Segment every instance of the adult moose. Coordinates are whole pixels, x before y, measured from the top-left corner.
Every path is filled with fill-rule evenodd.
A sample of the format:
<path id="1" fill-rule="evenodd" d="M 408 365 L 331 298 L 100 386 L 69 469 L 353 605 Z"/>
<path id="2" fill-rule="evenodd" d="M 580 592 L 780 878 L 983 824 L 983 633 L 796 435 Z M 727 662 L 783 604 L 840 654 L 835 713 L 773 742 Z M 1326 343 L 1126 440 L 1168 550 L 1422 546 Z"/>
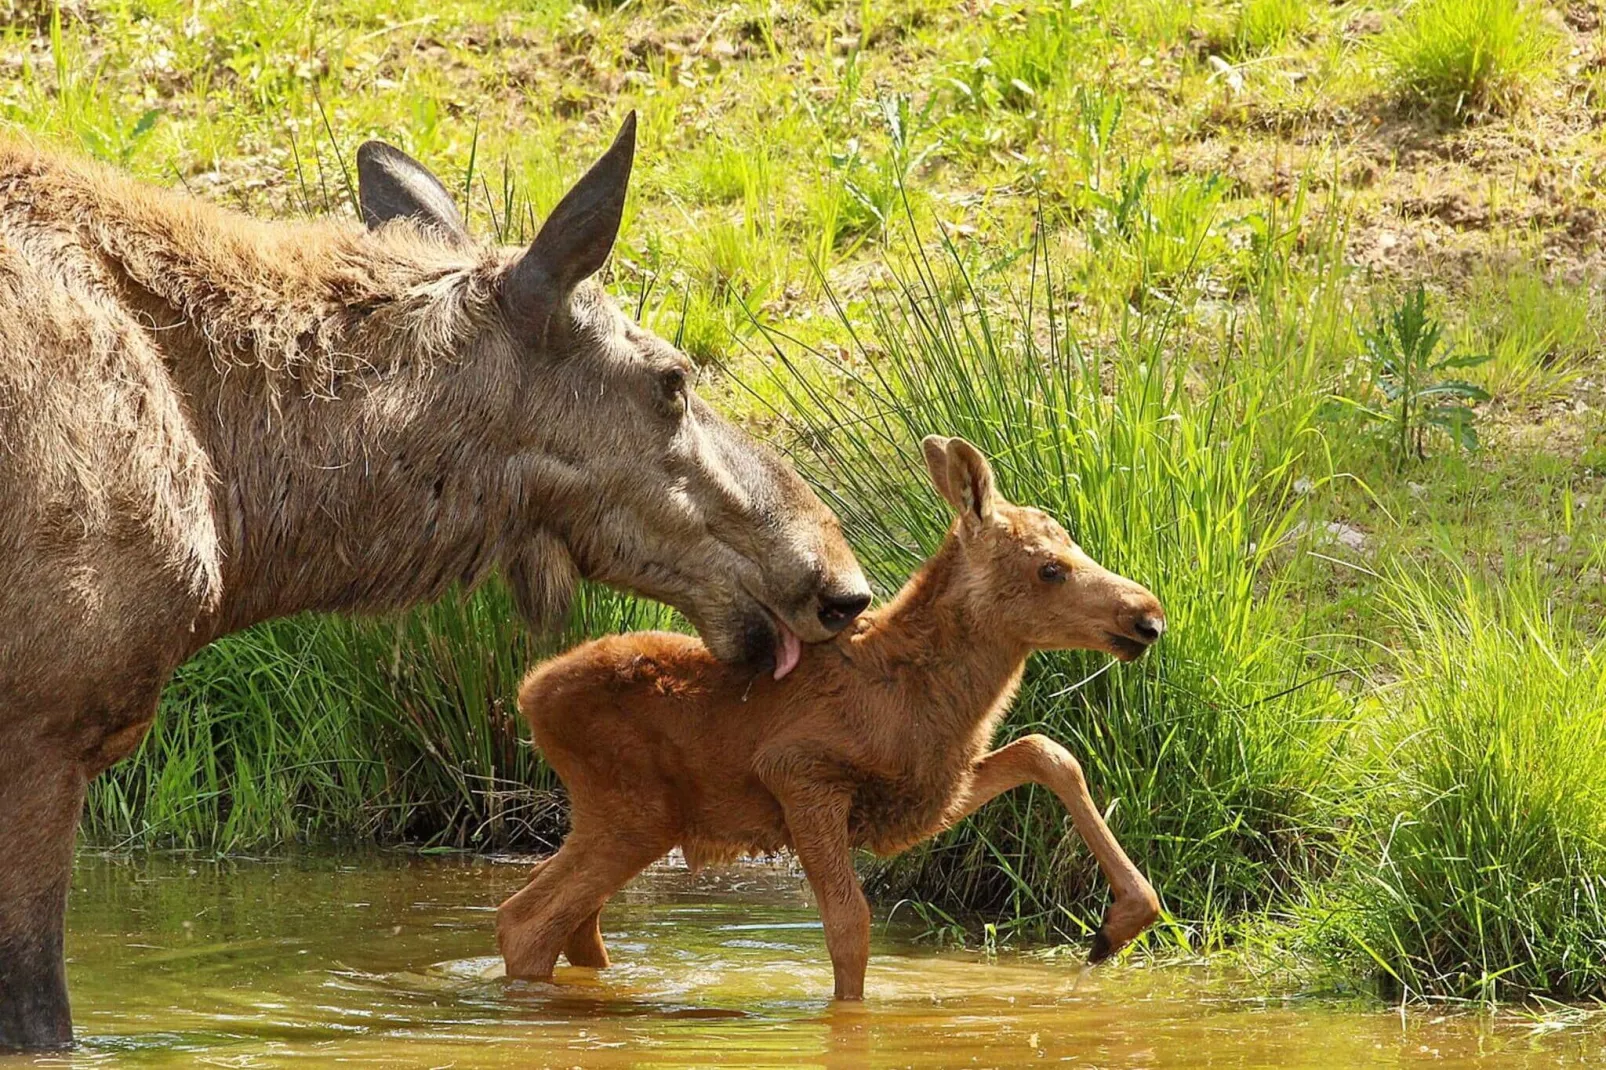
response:
<path id="1" fill-rule="evenodd" d="M 560 202 L 527 250 L 474 243 L 446 191 L 421 165 L 385 144 L 364 144 L 358 156 L 361 206 L 367 225 L 262 223 L 101 169 L 0 141 L 0 828 L 0 1048 L 42 1049 L 72 1041 L 63 960 L 63 921 L 74 837 L 87 781 L 136 748 L 172 670 L 212 639 L 262 620 L 305 610 L 380 611 L 425 602 L 501 567 L 533 625 L 556 623 L 582 576 L 638 592 L 681 608 L 720 658 L 789 671 L 803 642 L 828 639 L 868 604 L 868 587 L 830 512 L 780 459 L 719 418 L 690 388 L 685 357 L 623 316 L 594 281 L 618 233 L 634 152 L 633 113 L 610 148 Z"/>

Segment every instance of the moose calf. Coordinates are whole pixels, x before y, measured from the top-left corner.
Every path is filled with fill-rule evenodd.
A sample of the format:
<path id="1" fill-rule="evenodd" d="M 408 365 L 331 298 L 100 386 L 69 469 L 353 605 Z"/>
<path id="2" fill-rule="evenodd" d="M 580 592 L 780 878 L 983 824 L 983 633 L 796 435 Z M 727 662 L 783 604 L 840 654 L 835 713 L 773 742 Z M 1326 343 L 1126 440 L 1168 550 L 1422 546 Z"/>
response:
<path id="1" fill-rule="evenodd" d="M 1111 834 L 1091 800 L 1078 762 L 1055 741 L 1034 734 L 987 753 L 994 732 L 1017 691 L 1027 657 L 1034 649 L 1096 649 L 1130 662 L 1164 632 L 1163 608 L 1148 590 L 1095 564 L 1046 514 L 999 498 L 988 461 L 967 441 L 931 436 L 923 444 L 931 480 L 959 515 L 940 549 L 888 604 L 833 640 L 808 651 L 786 679 L 763 679 L 718 661 L 692 637 L 662 633 L 623 634 L 587 643 L 532 670 L 517 698 L 538 746 L 571 793 L 572 830 L 566 841 L 498 911 L 498 941 L 510 977 L 549 979 L 560 951 L 577 967 L 609 964 L 597 921 L 602 906 L 627 880 L 678 845 L 691 865 L 790 848 L 799 860 L 819 902 L 839 999 L 862 999 L 871 917 L 852 865 L 855 847 L 891 855 L 944 830 L 1005 790 L 1040 783 L 1060 798 L 1113 889 L 1113 900 L 1094 939 L 1089 961 L 1101 961 L 1129 942 L 1157 917 L 1158 898 Z"/>

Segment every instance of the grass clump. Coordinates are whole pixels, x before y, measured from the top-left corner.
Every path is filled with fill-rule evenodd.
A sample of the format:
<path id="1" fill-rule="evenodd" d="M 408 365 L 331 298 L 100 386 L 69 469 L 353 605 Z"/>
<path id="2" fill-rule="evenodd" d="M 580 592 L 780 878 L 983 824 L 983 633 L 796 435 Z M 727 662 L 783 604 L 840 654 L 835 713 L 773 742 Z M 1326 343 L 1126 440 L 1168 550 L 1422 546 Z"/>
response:
<path id="1" fill-rule="evenodd" d="M 1398 88 L 1412 101 L 1455 116 L 1513 111 L 1536 80 L 1550 68 L 1557 45 L 1556 33 L 1544 23 L 1541 8 L 1524 0 L 1424 0 L 1404 10 L 1379 43 Z"/>
<path id="2" fill-rule="evenodd" d="M 1508 271 L 1481 270 L 1468 288 L 1467 306 L 1464 313 L 1466 349 L 1489 354 L 1488 363 L 1469 374 L 1499 400 L 1529 402 L 1564 395 L 1589 369 L 1589 358 L 1603 348 L 1600 301 L 1595 284 L 1552 281 L 1533 268 L 1523 267 Z"/>
<path id="3" fill-rule="evenodd" d="M 1311 0 L 1243 0 L 1237 11 L 1231 38 L 1230 47 L 1235 54 L 1244 57 L 1258 55 L 1274 50 L 1296 39 L 1309 30 L 1313 21 Z"/>
<path id="4" fill-rule="evenodd" d="M 1307 661 L 1300 630 L 1275 609 L 1282 584 L 1269 562 L 1292 525 L 1290 471 L 1307 439 L 1296 432 L 1280 447 L 1260 437 L 1270 408 L 1307 427 L 1320 397 L 1290 390 L 1287 366 L 1244 369 L 1192 394 L 1165 331 L 1128 333 L 1109 351 L 1084 346 L 1066 327 L 1041 259 L 1032 292 L 1003 303 L 949 248 L 942 266 L 915 259 L 892 298 L 872 304 L 873 351 L 847 363 L 874 371 L 825 388 L 789 346 L 777 345 L 784 405 L 808 449 L 801 460 L 828 491 L 865 566 L 883 591 L 894 589 L 942 538 L 949 517 L 919 473 L 918 443 L 925 433 L 962 434 L 991 458 L 1006 496 L 1050 511 L 1103 563 L 1152 587 L 1166 606 L 1171 628 L 1161 649 L 1139 666 L 1107 672 L 1109 658 L 1086 654 L 1036 656 L 1004 732 L 1009 737 L 1039 730 L 1064 742 L 1081 759 L 1118 835 L 1134 846 L 1173 918 L 1172 938 L 1193 945 L 1220 941 L 1239 912 L 1272 902 L 1302 874 L 1322 868 L 1331 841 L 1329 793 L 1338 790 L 1335 737 L 1345 704 Z M 934 845 L 901 857 L 878 875 L 881 892 L 920 900 L 934 915 L 981 911 L 1017 936 L 1081 935 L 1097 924 L 1106 889 L 1052 794 L 1019 790 L 995 802 Z"/>
<path id="5" fill-rule="evenodd" d="M 1571 999 L 1606 997 L 1606 643 L 1585 636 L 1565 614 L 1555 613 L 1534 569 L 1513 569 L 1503 591 L 1461 577 L 1451 583 L 1416 574 L 1397 574 L 1387 588 L 1388 609 L 1407 639 L 1394 660 L 1399 682 L 1375 696 L 1376 761 L 1379 776 L 1362 837 L 1343 884 L 1344 905 L 1336 914 L 1341 953 L 1381 973 L 1407 995 L 1492 999 L 1537 994 Z"/>

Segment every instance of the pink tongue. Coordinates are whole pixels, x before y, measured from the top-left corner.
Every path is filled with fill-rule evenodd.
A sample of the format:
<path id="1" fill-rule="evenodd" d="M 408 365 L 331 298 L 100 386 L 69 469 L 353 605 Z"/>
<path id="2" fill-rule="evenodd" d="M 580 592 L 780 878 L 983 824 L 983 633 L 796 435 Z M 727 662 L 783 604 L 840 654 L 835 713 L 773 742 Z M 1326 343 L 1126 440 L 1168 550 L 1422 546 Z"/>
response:
<path id="1" fill-rule="evenodd" d="M 775 656 L 775 666 L 773 676 L 775 680 L 780 680 L 792 671 L 799 662 L 801 654 L 801 642 L 795 633 L 783 623 L 776 621 L 779 637 L 779 646 Z"/>

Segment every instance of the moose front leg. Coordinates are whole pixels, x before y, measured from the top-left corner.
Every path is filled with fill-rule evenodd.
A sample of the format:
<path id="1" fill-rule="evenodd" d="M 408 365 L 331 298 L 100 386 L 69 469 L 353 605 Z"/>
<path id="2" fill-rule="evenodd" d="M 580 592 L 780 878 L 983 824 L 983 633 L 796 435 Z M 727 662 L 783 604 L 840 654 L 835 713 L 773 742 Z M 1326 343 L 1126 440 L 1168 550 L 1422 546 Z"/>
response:
<path id="1" fill-rule="evenodd" d="M 0 732 L 0 829 L 4 837 L 0 865 L 0 1050 L 49 1050 L 71 1046 L 72 1036 L 64 960 L 64 921 L 75 834 L 84 797 L 86 777 L 81 763 L 38 739 L 20 738 L 22 731 Z"/>
<path id="2" fill-rule="evenodd" d="M 1013 742 L 981 758 L 972 769 L 972 779 L 967 791 L 945 814 L 943 828 L 950 827 L 999 794 L 1027 783 L 1042 784 L 1056 795 L 1069 812 L 1077 832 L 1088 845 L 1113 892 L 1113 898 L 1090 948 L 1089 962 L 1100 963 L 1125 946 L 1158 917 L 1159 900 L 1151 885 L 1125 854 L 1091 800 L 1080 764 L 1064 747 L 1046 736 L 1034 734 Z"/>

